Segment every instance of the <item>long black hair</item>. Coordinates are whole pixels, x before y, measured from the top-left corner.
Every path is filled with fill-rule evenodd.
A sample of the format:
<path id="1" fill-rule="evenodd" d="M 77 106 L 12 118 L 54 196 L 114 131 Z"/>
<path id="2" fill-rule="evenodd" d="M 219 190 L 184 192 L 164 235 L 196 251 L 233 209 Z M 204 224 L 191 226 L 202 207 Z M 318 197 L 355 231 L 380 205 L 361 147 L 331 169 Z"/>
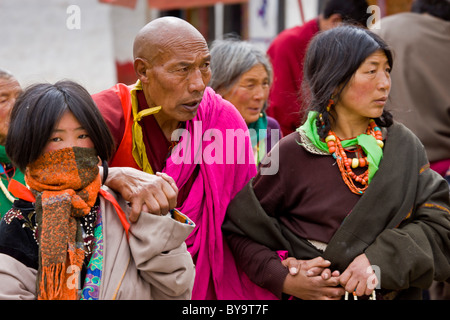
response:
<path id="1" fill-rule="evenodd" d="M 414 0 L 412 4 L 411 11 L 417 13 L 421 14 L 423 13 L 427 13 L 435 17 L 442 19 L 446 21 L 450 21 L 450 2 L 445 0 Z"/>
<path id="2" fill-rule="evenodd" d="M 69 80 L 64 80 L 53 84 L 43 83 L 35 84 L 27 88 L 18 98 L 11 112 L 11 118 L 5 146 L 6 153 L 15 166 L 24 172 L 28 164 L 32 163 L 41 155 L 44 148 L 48 142 L 55 127 L 66 111 L 72 112 L 88 134 L 93 143 L 99 157 L 103 160 L 109 160 L 114 153 L 114 140 L 99 110 L 88 92 L 81 85 Z"/>
<path id="3" fill-rule="evenodd" d="M 324 18 L 327 19 L 333 14 L 337 14 L 341 15 L 343 21 L 354 24 L 365 25 L 367 20 L 370 16 L 367 11 L 368 4 L 366 0 L 328 0 L 323 2 L 323 9 L 321 10 Z"/>
<path id="4" fill-rule="evenodd" d="M 309 111 L 316 111 L 321 114 L 325 125 L 318 128 L 319 137 L 324 138 L 330 128 L 330 121 L 331 115 L 326 109 L 328 103 L 332 96 L 336 104 L 342 91 L 349 82 L 356 71 L 366 58 L 377 51 L 382 50 L 386 56 L 391 70 L 393 66 L 393 58 L 392 53 L 388 46 L 380 37 L 368 30 L 352 25 L 344 25 L 323 32 L 314 37 L 310 43 L 307 52 L 304 63 L 304 70 L 302 87 L 306 111 L 305 118 Z M 387 127 L 393 123 L 393 119 L 390 112 L 384 109 L 382 117 L 375 119 L 378 126 Z M 335 94 L 337 88 L 339 92 Z"/>

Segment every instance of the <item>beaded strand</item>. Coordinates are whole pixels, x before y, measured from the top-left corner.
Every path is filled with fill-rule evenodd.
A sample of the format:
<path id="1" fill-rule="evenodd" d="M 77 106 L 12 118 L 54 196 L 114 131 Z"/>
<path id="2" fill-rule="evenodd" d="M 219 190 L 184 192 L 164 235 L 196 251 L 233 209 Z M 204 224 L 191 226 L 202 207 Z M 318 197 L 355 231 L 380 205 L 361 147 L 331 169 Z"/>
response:
<path id="1" fill-rule="evenodd" d="M 336 159 L 341 175 L 345 183 L 353 193 L 360 195 L 364 193 L 368 186 L 369 175 L 368 166 L 369 163 L 366 157 L 356 158 L 348 158 L 339 138 L 331 129 L 324 141 L 327 143 L 329 153 Z M 366 133 L 374 136 L 379 147 L 383 148 L 384 144 L 382 140 L 382 132 L 373 119 L 371 119 Z M 358 167 L 367 167 L 364 173 L 357 175 L 353 172 L 352 168 L 355 169 Z M 356 186 L 355 183 L 356 182 L 364 186 L 361 188 Z"/>

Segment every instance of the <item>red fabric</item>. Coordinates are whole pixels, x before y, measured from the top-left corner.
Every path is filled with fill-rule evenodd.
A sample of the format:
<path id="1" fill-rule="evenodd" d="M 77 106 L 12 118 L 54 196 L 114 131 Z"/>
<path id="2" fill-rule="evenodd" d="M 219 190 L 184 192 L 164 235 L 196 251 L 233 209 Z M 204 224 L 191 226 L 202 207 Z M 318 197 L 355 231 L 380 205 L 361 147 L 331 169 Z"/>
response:
<path id="1" fill-rule="evenodd" d="M 106 3 L 116 5 L 123 6 L 134 9 L 136 5 L 137 1 L 138 0 L 98 0 L 102 3 Z"/>
<path id="2" fill-rule="evenodd" d="M 120 99 L 119 103 L 114 103 L 115 98 L 103 92 L 93 96 L 115 138 L 116 143 L 118 147 L 113 158 L 110 163 L 111 167 L 129 166 L 140 170 L 131 153 L 132 147 L 132 127 L 133 121 L 132 116 L 130 91 L 132 87 L 120 83 L 110 88 Z M 165 137 L 156 120 L 153 116 L 146 116 L 141 121 L 141 125 L 143 129 L 144 139 L 148 158 L 154 172 L 162 171 L 165 160 L 168 154 L 168 150 L 171 144 Z M 138 102 L 138 110 L 140 111 L 149 108 L 142 90 L 137 92 Z"/>
<path id="3" fill-rule="evenodd" d="M 137 81 L 137 77 L 134 68 L 133 61 L 129 61 L 123 62 L 116 61 L 115 64 L 116 64 L 117 78 L 117 82 L 120 83 L 129 84 L 129 85 L 133 84 Z"/>
<path id="4" fill-rule="evenodd" d="M 447 159 L 443 160 L 431 162 L 430 163 L 430 168 L 435 171 L 439 173 L 440 175 L 444 177 L 449 169 L 450 169 L 450 159 Z"/>
<path id="5" fill-rule="evenodd" d="M 110 166 L 113 167 L 132 167 L 137 169 L 141 169 L 140 168 L 135 161 L 133 157 L 131 152 L 132 148 L 132 127 L 133 123 L 131 107 L 131 97 L 130 92 L 128 86 L 122 84 L 118 84 L 113 87 L 113 91 L 119 96 L 123 110 L 124 119 L 125 125 L 123 137 L 111 161 Z"/>
<path id="6" fill-rule="evenodd" d="M 278 35 L 271 44 L 267 52 L 272 63 L 274 72 L 274 78 L 269 98 L 269 107 L 267 111 L 268 115 L 276 119 L 280 124 L 283 136 L 286 136 L 298 127 L 303 116 L 303 112 L 301 112 L 301 104 L 299 98 L 303 76 L 303 62 L 309 42 L 319 31 L 318 20 L 314 19 L 302 25 L 285 30 Z"/>
<path id="7" fill-rule="evenodd" d="M 102 91 L 91 96 L 92 97 L 100 111 L 110 130 L 113 136 L 115 144 L 117 148 L 120 144 L 124 135 L 125 125 L 125 120 L 123 114 L 123 109 L 120 98 L 112 88 Z"/>
<path id="8" fill-rule="evenodd" d="M 110 162 L 110 167 L 131 167 L 142 170 L 136 163 L 131 153 L 132 147 L 132 121 L 131 100 L 130 91 L 132 87 L 122 84 L 117 84 L 111 88 L 103 91 L 92 96 L 103 116 L 115 140 L 117 147 L 115 154 Z M 171 144 L 166 138 L 153 115 L 142 118 L 141 123 L 148 160 L 154 172 L 162 172 L 165 166 Z M 177 204 L 182 205 L 188 195 L 192 185 L 198 173 L 198 167 L 187 183 L 179 190 L 178 195 Z M 149 107 L 142 91 L 137 91 L 138 105 L 139 112 Z"/>
<path id="9" fill-rule="evenodd" d="M 11 179 L 8 186 L 8 190 L 14 197 L 31 202 L 35 202 L 35 198 L 31 191 L 24 185 L 21 183 L 13 179 Z"/>
<path id="10" fill-rule="evenodd" d="M 127 240 L 129 238 L 129 234 L 130 224 L 128 221 L 125 213 L 120 206 L 115 198 L 109 193 L 105 190 L 100 188 L 99 192 L 103 197 L 113 205 L 116 211 L 120 221 L 123 226 L 127 236 Z"/>

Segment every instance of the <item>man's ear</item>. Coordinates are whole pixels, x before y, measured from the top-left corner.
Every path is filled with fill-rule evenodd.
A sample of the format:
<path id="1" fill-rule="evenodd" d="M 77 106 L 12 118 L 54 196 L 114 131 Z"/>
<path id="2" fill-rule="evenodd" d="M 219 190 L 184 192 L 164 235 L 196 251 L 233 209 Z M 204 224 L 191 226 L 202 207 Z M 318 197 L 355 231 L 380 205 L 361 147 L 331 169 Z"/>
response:
<path id="1" fill-rule="evenodd" d="M 149 68 L 149 64 L 145 59 L 141 58 L 135 58 L 134 63 L 134 68 L 139 80 L 143 83 L 146 83 L 148 80 L 147 71 Z"/>

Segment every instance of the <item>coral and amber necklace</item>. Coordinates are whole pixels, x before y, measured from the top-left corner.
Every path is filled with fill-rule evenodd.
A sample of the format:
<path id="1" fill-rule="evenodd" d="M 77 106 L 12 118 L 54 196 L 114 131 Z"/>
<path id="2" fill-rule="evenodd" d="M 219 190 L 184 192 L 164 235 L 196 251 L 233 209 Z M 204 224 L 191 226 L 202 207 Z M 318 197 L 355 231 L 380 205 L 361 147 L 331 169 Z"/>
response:
<path id="1" fill-rule="evenodd" d="M 368 186 L 369 177 L 368 162 L 367 157 L 364 156 L 363 152 L 356 152 L 357 156 L 354 158 L 348 158 L 346 153 L 338 136 L 331 130 L 330 130 L 325 140 L 327 144 L 329 153 L 335 158 L 343 179 L 345 183 L 353 193 L 360 195 L 364 193 Z M 382 149 L 384 145 L 381 131 L 372 118 L 367 129 L 366 134 L 371 135 L 375 138 L 377 143 Z M 359 167 L 367 167 L 364 173 L 358 175 L 354 173 L 352 169 L 355 169 Z M 355 186 L 355 182 L 359 183 L 362 187 Z"/>

